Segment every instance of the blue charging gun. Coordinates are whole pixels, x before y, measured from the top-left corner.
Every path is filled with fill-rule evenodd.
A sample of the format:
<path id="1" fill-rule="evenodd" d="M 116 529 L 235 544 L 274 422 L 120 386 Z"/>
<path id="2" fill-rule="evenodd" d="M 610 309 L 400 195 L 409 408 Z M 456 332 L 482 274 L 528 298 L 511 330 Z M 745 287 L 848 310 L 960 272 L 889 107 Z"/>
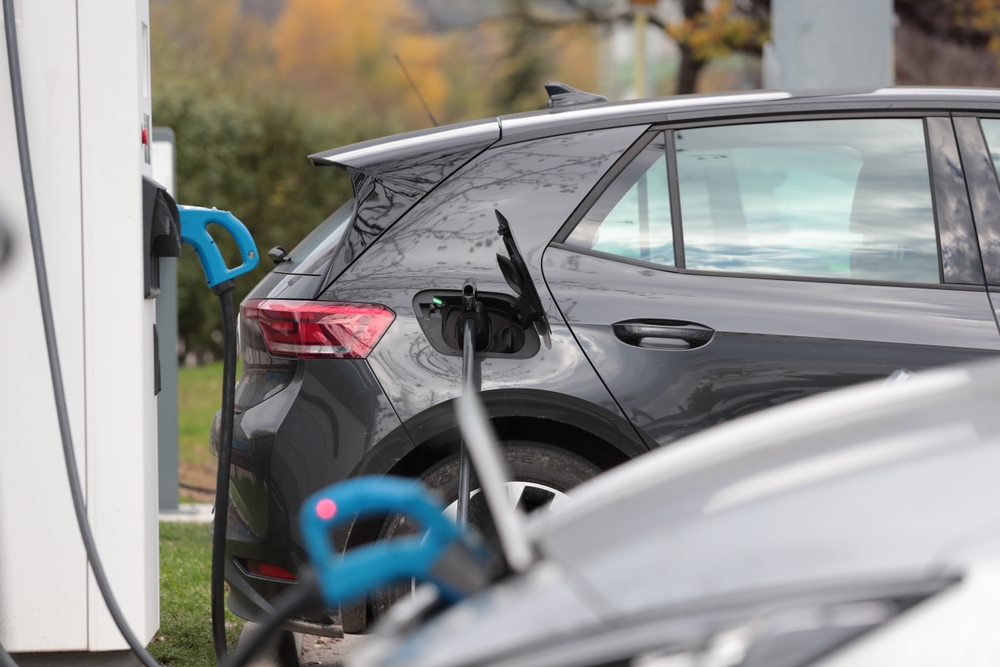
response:
<path id="1" fill-rule="evenodd" d="M 228 211 L 190 206 L 178 206 L 182 241 L 192 246 L 196 251 L 205 274 L 208 286 L 218 293 L 220 289 L 225 288 L 227 282 L 254 269 L 258 265 L 259 257 L 254 240 L 244 224 Z M 243 262 L 235 268 L 228 268 L 216 243 L 207 230 L 208 224 L 216 224 L 224 228 L 235 240 Z"/>
<path id="2" fill-rule="evenodd" d="M 333 485 L 308 497 L 300 511 L 300 528 L 325 602 L 331 606 L 355 601 L 389 584 L 412 579 L 435 584 L 442 599 L 453 603 L 486 586 L 489 581 L 489 555 L 482 545 L 471 533 L 465 533 L 443 514 L 443 506 L 431 497 L 420 482 L 404 478 L 371 476 L 355 478 Z M 350 550 L 343 556 L 334 550 L 330 534 L 333 529 L 353 519 L 397 513 L 418 521 L 422 530 L 420 534 L 367 544 Z"/>

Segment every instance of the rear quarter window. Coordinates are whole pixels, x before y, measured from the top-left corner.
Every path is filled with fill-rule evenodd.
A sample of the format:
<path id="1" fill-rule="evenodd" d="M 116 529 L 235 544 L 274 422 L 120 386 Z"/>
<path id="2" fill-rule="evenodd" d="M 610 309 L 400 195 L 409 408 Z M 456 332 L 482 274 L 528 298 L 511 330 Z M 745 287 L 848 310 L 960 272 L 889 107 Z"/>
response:
<path id="1" fill-rule="evenodd" d="M 351 198 L 329 216 L 300 242 L 289 254 L 287 262 L 279 266 L 281 271 L 305 274 L 322 274 L 325 266 L 349 227 L 354 214 L 355 199 Z"/>

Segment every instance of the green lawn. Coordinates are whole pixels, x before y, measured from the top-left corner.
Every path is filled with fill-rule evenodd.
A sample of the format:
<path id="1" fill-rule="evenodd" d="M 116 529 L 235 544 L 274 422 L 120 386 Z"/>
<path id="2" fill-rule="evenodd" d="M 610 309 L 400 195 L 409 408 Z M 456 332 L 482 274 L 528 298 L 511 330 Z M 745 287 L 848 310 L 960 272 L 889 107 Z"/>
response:
<path id="1" fill-rule="evenodd" d="M 209 448 L 209 433 L 212 421 L 221 404 L 222 374 L 222 361 L 203 366 L 197 367 L 181 367 L 178 371 L 179 429 L 179 461 L 181 482 L 205 488 L 215 488 L 216 460 Z M 181 489 L 182 500 L 211 501 L 211 496 Z M 237 378 L 240 371 L 237 366 Z"/>
<path id="2" fill-rule="evenodd" d="M 160 629 L 148 649 L 160 663 L 180 667 L 215 667 L 211 630 L 210 584 L 212 539 L 207 525 L 160 522 Z M 231 652 L 235 645 L 244 621 L 227 612 L 227 632 Z"/>
<path id="3" fill-rule="evenodd" d="M 160 522 L 160 628 L 149 649 L 153 656 L 164 664 L 182 667 L 211 667 L 215 665 L 214 651 L 212 647 L 210 586 L 212 542 L 208 525 Z M 180 481 L 207 488 L 215 488 L 216 460 L 209 450 L 209 433 L 212 421 L 221 404 L 222 362 L 199 367 L 182 367 L 178 371 Z M 227 612 L 228 639 L 232 650 L 242 628 L 242 620 Z M 182 500 L 212 501 L 211 495 L 181 489 Z"/>

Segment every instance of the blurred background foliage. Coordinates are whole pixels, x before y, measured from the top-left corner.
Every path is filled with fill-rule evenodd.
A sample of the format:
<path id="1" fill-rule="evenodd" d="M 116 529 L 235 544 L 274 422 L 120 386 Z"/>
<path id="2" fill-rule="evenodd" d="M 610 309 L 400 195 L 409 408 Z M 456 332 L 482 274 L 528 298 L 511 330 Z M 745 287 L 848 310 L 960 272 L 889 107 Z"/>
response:
<path id="1" fill-rule="evenodd" d="M 379 136 L 429 127 L 429 119 L 393 57 L 398 54 L 438 121 L 447 123 L 545 107 L 544 82 L 554 79 L 619 100 L 644 94 L 659 95 L 761 87 L 760 54 L 769 37 L 770 0 L 659 0 L 649 13 L 647 82 L 632 81 L 634 7 L 624 0 L 151 0 L 154 125 L 174 128 L 177 144 L 178 201 L 231 210 L 250 227 L 263 253 L 276 244 L 289 249 L 351 195 L 348 180 L 340 171 L 311 167 L 307 154 Z M 1000 86 L 1000 0 L 896 0 L 896 79 L 901 84 Z M 221 325 L 216 298 L 206 288 L 197 258 L 186 248 L 179 266 L 179 328 L 187 363 L 203 363 L 218 355 Z M 265 257 L 254 274 L 238 280 L 236 296 L 240 300 L 271 267 Z M 235 253 L 223 239 L 224 252 Z"/>

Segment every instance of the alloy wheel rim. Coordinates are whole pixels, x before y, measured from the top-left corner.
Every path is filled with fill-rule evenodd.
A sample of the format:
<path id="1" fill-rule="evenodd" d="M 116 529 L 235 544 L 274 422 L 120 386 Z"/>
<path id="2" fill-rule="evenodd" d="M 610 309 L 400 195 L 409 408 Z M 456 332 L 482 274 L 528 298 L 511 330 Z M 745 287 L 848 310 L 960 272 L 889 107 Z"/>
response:
<path id="1" fill-rule="evenodd" d="M 510 481 L 505 483 L 510 507 L 522 509 L 526 514 L 538 511 L 550 512 L 557 511 L 572 500 L 567 493 L 546 485 L 533 482 Z M 457 499 L 448 504 L 443 513 L 453 521 L 457 519 Z M 470 494 L 470 500 L 480 493 L 480 488 L 475 488 Z"/>

